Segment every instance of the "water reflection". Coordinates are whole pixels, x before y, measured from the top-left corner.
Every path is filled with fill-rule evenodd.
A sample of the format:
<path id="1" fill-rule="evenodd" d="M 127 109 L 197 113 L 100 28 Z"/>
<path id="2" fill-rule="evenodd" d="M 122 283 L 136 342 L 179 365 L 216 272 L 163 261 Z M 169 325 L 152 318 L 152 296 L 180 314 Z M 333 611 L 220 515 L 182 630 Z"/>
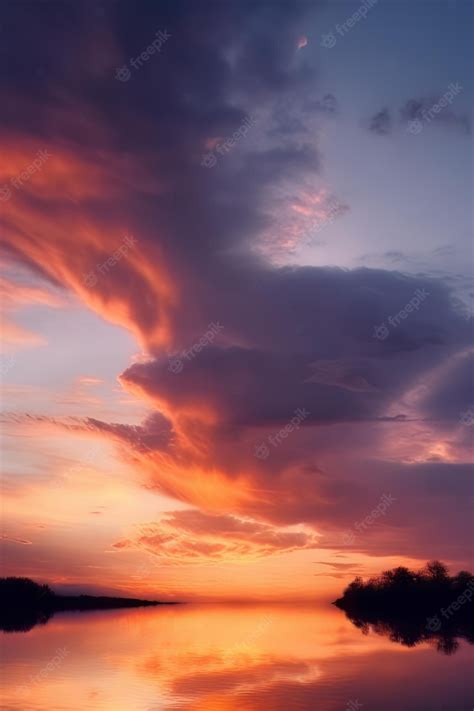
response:
<path id="1" fill-rule="evenodd" d="M 51 617 L 53 613 L 45 610 L 39 610 L 9 609 L 0 611 L 0 629 L 4 632 L 26 632 L 38 625 L 45 625 Z"/>
<path id="2" fill-rule="evenodd" d="M 413 647 L 424 642 L 431 642 L 438 652 L 448 655 L 454 654 L 459 648 L 459 640 L 463 639 L 469 644 L 474 644 L 474 637 L 473 620 L 461 620 L 457 621 L 455 617 L 447 621 L 437 614 L 427 617 L 401 619 L 396 617 L 386 618 L 367 612 L 366 614 L 350 612 L 346 612 L 347 618 L 366 635 L 371 631 L 388 638 L 392 641 L 409 647 Z"/>
<path id="3" fill-rule="evenodd" d="M 363 708 L 390 711 L 446 711 L 472 707 L 474 686 L 471 680 L 473 649 L 462 641 L 455 659 L 435 654 L 427 641 L 422 641 L 416 648 L 394 645 L 386 635 L 373 634 L 370 628 L 364 636 L 339 610 L 329 605 L 323 607 L 186 605 L 175 607 L 55 615 L 46 625 L 35 627 L 25 634 L 2 634 L 2 659 L 4 663 L 4 707 L 10 711 L 153 711 L 172 711 L 345 711 L 352 700 L 364 704 Z"/>

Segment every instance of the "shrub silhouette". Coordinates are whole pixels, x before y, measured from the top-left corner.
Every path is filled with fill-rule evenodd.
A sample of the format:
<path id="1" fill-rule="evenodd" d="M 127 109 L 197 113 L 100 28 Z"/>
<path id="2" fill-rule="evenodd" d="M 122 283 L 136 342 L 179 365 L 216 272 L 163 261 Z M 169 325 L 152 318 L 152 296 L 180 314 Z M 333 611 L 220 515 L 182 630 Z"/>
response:
<path id="1" fill-rule="evenodd" d="M 54 594 L 49 586 L 39 584 L 27 578 L 17 577 L 0 578 L 0 629 L 7 632 L 20 631 L 27 631 L 37 624 L 46 624 L 52 613 Z"/>
<path id="2" fill-rule="evenodd" d="M 54 613 L 60 611 L 79 611 L 103 609 L 115 609 L 129 607 L 148 606 L 162 604 L 155 601 L 151 601 L 128 598 L 82 595 L 76 596 L 56 595 L 48 585 L 39 584 L 27 578 L 21 577 L 0 578 L 0 629 L 7 632 L 20 631 L 27 631 L 37 624 L 45 624 Z"/>
<path id="3" fill-rule="evenodd" d="M 21 577 L 8 577 L 0 579 L 0 598 L 3 604 L 12 607 L 44 607 L 55 596 L 49 586 L 39 584 L 27 578 Z"/>
<path id="4" fill-rule="evenodd" d="M 437 560 L 428 562 L 420 571 L 412 571 L 402 566 L 383 572 L 379 577 L 370 578 L 366 583 L 359 577 L 349 584 L 342 595 L 334 604 L 345 611 L 348 618 L 366 634 L 371 629 L 377 633 L 387 635 L 393 641 L 409 646 L 413 646 L 423 641 L 431 640 L 435 642 L 438 650 L 447 654 L 453 654 L 458 646 L 457 638 L 463 638 L 470 643 L 474 643 L 473 599 L 474 595 L 474 576 L 466 571 L 460 571 L 457 575 L 450 577 L 446 566 Z"/>

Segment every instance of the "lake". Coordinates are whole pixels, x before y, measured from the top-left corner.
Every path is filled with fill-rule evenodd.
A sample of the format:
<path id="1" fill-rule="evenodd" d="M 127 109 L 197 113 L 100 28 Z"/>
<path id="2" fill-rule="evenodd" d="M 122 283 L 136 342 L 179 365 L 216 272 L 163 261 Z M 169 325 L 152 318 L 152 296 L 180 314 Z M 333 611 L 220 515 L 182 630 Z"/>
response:
<path id="1" fill-rule="evenodd" d="M 441 654 L 430 641 L 410 649 L 372 631 L 365 635 L 332 605 L 319 606 L 195 604 L 115 611 L 60 614 L 26 632 L 2 634 L 2 657 L 3 711 L 158 711 L 162 709 L 190 711 L 430 711 L 472 711 L 474 702 L 474 648 L 461 639 L 458 650 L 452 655 Z"/>

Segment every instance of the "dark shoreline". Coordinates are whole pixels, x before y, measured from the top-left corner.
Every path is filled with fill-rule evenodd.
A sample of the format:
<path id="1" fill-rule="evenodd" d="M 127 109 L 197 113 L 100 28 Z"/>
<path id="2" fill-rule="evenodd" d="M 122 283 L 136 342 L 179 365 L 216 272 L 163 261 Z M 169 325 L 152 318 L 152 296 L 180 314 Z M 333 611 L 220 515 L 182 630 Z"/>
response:
<path id="1" fill-rule="evenodd" d="M 178 601 L 169 601 L 149 600 L 111 596 L 75 595 L 60 595 L 55 593 L 46 585 L 40 585 L 26 578 L 1 578 L 0 583 L 0 630 L 7 632 L 28 631 L 38 624 L 46 624 L 54 614 L 62 612 L 80 612 L 106 610 L 131 609 L 141 607 L 151 607 L 182 604 Z"/>

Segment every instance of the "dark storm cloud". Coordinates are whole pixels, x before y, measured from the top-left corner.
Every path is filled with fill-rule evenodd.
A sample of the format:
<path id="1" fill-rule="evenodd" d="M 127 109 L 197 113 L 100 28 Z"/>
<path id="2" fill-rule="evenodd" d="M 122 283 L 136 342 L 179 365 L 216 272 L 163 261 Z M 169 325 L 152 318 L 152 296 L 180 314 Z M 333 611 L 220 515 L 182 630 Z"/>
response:
<path id="1" fill-rule="evenodd" d="M 312 113 L 313 112 L 320 112 L 324 114 L 333 115 L 339 113 L 339 103 L 336 97 L 331 93 L 327 93 L 322 98 L 312 97 L 306 97 L 302 107 L 304 112 Z"/>
<path id="2" fill-rule="evenodd" d="M 391 133 L 392 127 L 392 118 L 390 112 L 388 108 L 385 108 L 373 115 L 369 122 L 369 131 L 378 135 L 387 135 Z"/>
<path id="3" fill-rule="evenodd" d="M 26 425 L 31 424 L 45 425 L 50 424 L 62 429 L 68 430 L 72 432 L 86 432 L 103 435 L 123 444 L 131 445 L 136 450 L 141 452 L 164 451 L 172 444 L 172 429 L 171 424 L 160 412 L 154 412 L 145 419 L 141 425 L 130 425 L 122 423 L 114 423 L 106 422 L 92 418 L 53 418 L 41 415 L 18 415 L 14 413 L 4 413 L 1 421 Z"/>
<path id="4" fill-rule="evenodd" d="M 473 407 L 473 421 L 474 419 L 474 353 L 468 351 L 450 362 L 448 366 L 442 369 L 439 375 L 426 391 L 420 403 L 420 409 L 433 419 L 438 420 L 443 424 L 458 425 L 464 413 Z"/>
<path id="5" fill-rule="evenodd" d="M 339 103 L 336 97 L 331 93 L 327 93 L 322 96 L 318 95 L 294 94 L 277 101 L 273 109 L 272 115 L 273 123 L 268 132 L 269 136 L 279 135 L 280 137 L 311 133 L 315 117 L 335 117 L 339 112 Z"/>
<path id="6" fill-rule="evenodd" d="M 112 220 L 141 235 L 140 250 L 143 260 L 167 271 L 172 280 L 195 294 L 183 310 L 165 316 L 142 276 L 144 269 L 124 260 L 115 272 L 100 280 L 95 291 L 105 305 L 115 296 L 124 303 L 120 313 L 130 314 L 142 334 L 168 322 L 172 329 L 186 329 L 186 320 L 195 321 L 205 294 L 199 294 L 206 279 L 217 279 L 222 252 L 255 246 L 257 234 L 268 220 L 263 204 L 270 190 L 283 181 L 317 173 L 320 163 L 317 147 L 297 141 L 282 143 L 280 134 L 267 146 L 255 145 L 248 136 L 211 171 L 200 165 L 208 140 L 232 136 L 248 115 L 263 113 L 290 90 L 314 81 L 314 71 L 296 57 L 297 40 L 308 17 L 317 10 L 317 5 L 234 2 L 201 4 L 185 2 L 141 2 L 139 12 L 128 3 L 107 4 L 103 17 L 73 3 L 31 5 L 28 23 L 24 6 L 12 4 L 6 24 L 4 51 L 14 60 L 11 74 L 3 78 L 6 111 L 1 124 L 14 144 L 19 131 L 51 147 L 52 155 L 81 155 L 93 170 L 104 169 L 98 188 L 79 203 L 66 191 L 56 191 L 47 204 L 25 190 L 16 199 L 23 213 L 41 209 L 43 215 L 57 213 L 69 225 L 83 220 L 84 213 L 103 231 Z M 105 260 L 113 250 L 105 243 L 102 251 L 64 230 L 53 247 L 69 276 L 65 281 L 75 289 L 78 271 L 88 272 L 87 255 Z M 49 260 L 42 264 L 31 231 L 20 248 L 13 235 L 7 242 L 8 248 L 53 276 Z M 151 41 L 155 28 L 163 28 L 171 35 L 161 50 L 135 71 L 130 64 Z M 25 70 L 26 56 L 45 67 L 43 79 Z M 115 78 L 116 67 L 129 66 L 130 79 L 124 83 Z M 108 192 L 119 177 L 124 182 L 122 199 Z M 109 180 L 105 168 L 120 158 Z M 149 177 L 137 179 L 136 166 Z M 50 236 L 41 238 L 47 254 Z M 86 164 L 80 181 L 88 180 Z M 256 123 L 255 134 L 265 130 Z M 79 262 L 73 252 L 83 252 Z"/>
<path id="7" fill-rule="evenodd" d="M 390 463 L 382 461 L 367 461 L 345 473 L 347 480 L 354 483 L 349 502 L 345 503 L 342 498 L 331 512 L 332 504 L 319 517 L 320 524 L 326 530 L 325 545 L 330 548 L 336 543 L 339 535 L 336 531 L 331 535 L 330 530 L 338 521 L 337 529 L 345 528 L 353 533 L 353 539 L 347 539 L 346 543 L 350 548 L 374 555 L 402 554 L 421 558 L 438 556 L 453 560 L 469 561 L 472 553 L 472 547 L 466 537 L 466 532 L 470 527 L 471 512 L 474 501 L 474 480 L 471 465 L 440 463 L 406 464 Z M 384 493 L 394 499 L 383 516 L 376 517 L 367 523 L 363 523 L 376 507 Z M 437 526 L 435 522 L 442 522 L 442 526 Z"/>
<path id="8" fill-rule="evenodd" d="M 451 106 L 463 89 L 460 85 L 452 83 L 443 95 L 435 96 L 425 96 L 409 99 L 400 107 L 399 112 L 401 123 L 411 133 L 418 133 L 429 124 L 434 123 L 467 134 L 471 134 L 471 118 L 468 113 L 455 111 Z M 391 108 L 384 107 L 370 118 L 367 124 L 368 131 L 376 135 L 388 135 L 392 133 L 394 125 Z"/>
<path id="9" fill-rule="evenodd" d="M 400 112 L 401 120 L 405 123 L 416 121 L 421 121 L 424 127 L 428 123 L 435 122 L 447 128 L 451 128 L 466 134 L 471 134 L 471 119 L 469 115 L 465 113 L 459 113 L 450 108 L 450 104 L 453 99 L 448 100 L 444 98 L 448 92 L 442 96 L 420 97 L 408 99 L 405 104 L 401 107 Z"/>
<path id="10" fill-rule="evenodd" d="M 211 299 L 215 319 L 225 325 L 221 335 L 249 345 L 245 347 L 213 343 L 191 358 L 182 354 L 183 370 L 177 374 L 171 372 L 167 358 L 159 358 L 153 362 L 133 365 L 121 376 L 124 380 L 179 411 L 193 410 L 201 398 L 226 424 L 253 425 L 283 422 L 298 407 L 307 407 L 309 414 L 306 423 L 372 419 L 382 416 L 387 405 L 416 376 L 456 351 L 461 343 L 469 344 L 469 328 L 464 318 L 453 313 L 449 293 L 439 282 L 374 270 L 347 271 L 312 268 L 246 272 L 246 292 L 239 294 L 237 285 L 243 274 L 227 273 L 228 292 L 222 291 L 219 298 Z M 402 319 L 397 316 L 414 297 L 417 289 L 427 293 L 426 300 Z M 200 336 L 196 330 L 182 345 L 185 353 Z M 377 329 L 383 323 L 389 330 L 385 338 L 380 338 Z M 205 318 L 211 320 L 210 310 Z"/>

